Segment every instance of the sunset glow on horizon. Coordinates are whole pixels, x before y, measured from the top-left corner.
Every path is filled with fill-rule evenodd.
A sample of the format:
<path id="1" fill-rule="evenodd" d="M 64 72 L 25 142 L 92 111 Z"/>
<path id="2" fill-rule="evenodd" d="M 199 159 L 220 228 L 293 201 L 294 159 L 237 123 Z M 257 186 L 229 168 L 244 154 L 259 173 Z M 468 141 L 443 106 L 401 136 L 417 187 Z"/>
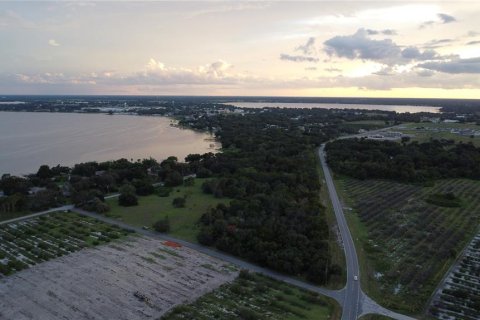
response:
<path id="1" fill-rule="evenodd" d="M 123 2 L 15 2 L 0 2 L 0 37 L 2 44 L 0 55 L 0 94 L 93 94 L 142 95 L 194 95 L 374 97 L 455 98 L 473 99 L 480 98 L 480 2 L 432 1 L 419 3 L 394 1 L 380 2 L 353 1 L 321 2 L 268 2 L 264 1 L 166 2 L 141 1 Z"/>

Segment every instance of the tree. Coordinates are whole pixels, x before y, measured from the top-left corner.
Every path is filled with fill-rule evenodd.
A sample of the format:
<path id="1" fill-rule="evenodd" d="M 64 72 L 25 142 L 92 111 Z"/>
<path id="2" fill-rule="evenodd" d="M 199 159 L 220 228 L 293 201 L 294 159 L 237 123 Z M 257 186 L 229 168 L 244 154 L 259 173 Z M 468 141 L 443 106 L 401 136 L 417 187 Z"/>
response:
<path id="1" fill-rule="evenodd" d="M 138 205 L 138 199 L 136 195 L 134 194 L 120 194 L 119 199 L 118 201 L 119 205 L 127 207 L 130 206 L 134 206 Z"/>
<path id="2" fill-rule="evenodd" d="M 187 200 L 183 197 L 178 197 L 173 199 L 172 204 L 175 208 L 181 208 L 185 207 L 186 201 Z"/>
<path id="3" fill-rule="evenodd" d="M 194 186 L 195 182 L 195 179 L 192 177 L 188 177 L 190 178 L 185 179 L 184 184 L 186 186 Z"/>
<path id="4" fill-rule="evenodd" d="M 50 169 L 48 165 L 44 165 L 40 166 L 39 170 L 38 170 L 36 175 L 41 179 L 48 179 L 52 177 L 53 177 L 53 173 Z"/>
<path id="5" fill-rule="evenodd" d="M 133 182 L 134 187 L 135 185 L 136 193 L 137 195 L 144 196 L 152 194 L 155 191 L 151 181 L 149 180 L 151 179 L 134 179 Z"/>
<path id="6" fill-rule="evenodd" d="M 402 137 L 401 140 L 402 144 L 405 144 L 410 141 L 410 137 L 406 136 Z"/>
<path id="7" fill-rule="evenodd" d="M 125 184 L 127 185 L 123 185 L 120 189 L 120 195 L 118 201 L 119 205 L 124 206 L 134 206 L 138 205 L 138 199 L 136 195 L 135 194 L 135 187 L 129 184 Z"/>
<path id="8" fill-rule="evenodd" d="M 165 218 L 158 221 L 154 224 L 154 229 L 158 232 L 166 233 L 170 231 L 170 223 L 168 215 Z"/>
<path id="9" fill-rule="evenodd" d="M 173 187 L 181 185 L 183 182 L 183 178 L 181 174 L 179 172 L 175 171 L 172 171 L 168 173 L 165 180 L 165 186 L 169 187 Z"/>

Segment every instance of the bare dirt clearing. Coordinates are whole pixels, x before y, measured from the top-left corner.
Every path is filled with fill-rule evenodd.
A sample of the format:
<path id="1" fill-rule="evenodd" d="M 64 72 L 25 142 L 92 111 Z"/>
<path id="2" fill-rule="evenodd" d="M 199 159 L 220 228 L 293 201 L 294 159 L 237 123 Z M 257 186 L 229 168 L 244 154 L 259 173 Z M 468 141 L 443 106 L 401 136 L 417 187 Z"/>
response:
<path id="1" fill-rule="evenodd" d="M 43 263 L 0 280 L 0 319 L 134 319 L 156 319 L 178 304 L 194 301 L 200 296 L 235 278 L 238 274 L 230 265 L 187 248 L 172 248 L 155 239 L 144 237 L 131 237 L 123 241 L 115 241 L 110 244 L 82 250 L 60 258 Z"/>

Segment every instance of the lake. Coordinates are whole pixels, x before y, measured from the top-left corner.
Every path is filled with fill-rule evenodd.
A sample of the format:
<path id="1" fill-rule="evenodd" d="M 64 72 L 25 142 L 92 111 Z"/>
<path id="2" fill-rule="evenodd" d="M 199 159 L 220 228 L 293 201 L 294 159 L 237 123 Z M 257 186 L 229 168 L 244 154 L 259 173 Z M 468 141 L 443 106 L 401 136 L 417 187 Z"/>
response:
<path id="1" fill-rule="evenodd" d="M 164 117 L 124 115 L 57 113 L 0 112 L 0 175 L 4 173 L 21 174 L 36 172 L 41 164 L 47 164 L 53 166 L 58 164 L 70 166 L 79 162 L 113 160 L 121 158 L 134 159 L 140 159 L 152 157 L 160 161 L 172 155 L 183 161 L 185 156 L 191 153 L 198 153 L 215 152 L 220 146 L 209 134 L 171 126 L 172 120 Z"/>
<path id="2" fill-rule="evenodd" d="M 334 109 L 361 109 L 370 110 L 393 111 L 400 113 L 416 113 L 421 112 L 440 113 L 440 107 L 424 106 L 396 105 L 353 104 L 320 103 L 299 103 L 255 102 L 228 102 L 225 104 L 228 104 L 243 108 L 260 108 L 267 107 L 276 108 L 274 107 L 283 108 L 311 108 Z"/>

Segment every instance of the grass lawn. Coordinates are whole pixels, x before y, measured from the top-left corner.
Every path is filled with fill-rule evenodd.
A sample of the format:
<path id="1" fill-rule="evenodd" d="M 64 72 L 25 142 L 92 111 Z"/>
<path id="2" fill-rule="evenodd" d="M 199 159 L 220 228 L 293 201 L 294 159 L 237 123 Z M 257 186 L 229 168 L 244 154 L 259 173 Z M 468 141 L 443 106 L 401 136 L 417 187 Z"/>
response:
<path id="1" fill-rule="evenodd" d="M 340 308 L 335 301 L 281 282 L 276 281 L 258 274 L 247 274 L 247 277 L 241 275 L 232 283 L 226 284 L 210 293 L 203 296 L 191 304 L 178 306 L 160 319 L 164 320 L 191 319 L 203 320 L 212 319 L 253 319 L 320 320 L 331 320 L 340 318 Z"/>
<path id="2" fill-rule="evenodd" d="M 106 200 L 111 209 L 107 215 L 135 226 L 145 226 L 152 227 L 155 222 L 168 216 L 170 221 L 170 235 L 192 242 L 197 242 L 196 237 L 198 232 L 197 221 L 209 208 L 217 206 L 220 203 L 228 204 L 229 199 L 225 198 L 219 199 L 207 194 L 203 193 L 201 186 L 206 179 L 202 179 L 196 178 L 193 186 L 183 186 L 175 187 L 168 197 L 160 197 L 155 194 L 143 197 L 139 197 L 139 202 L 138 206 L 124 207 L 118 205 L 118 198 L 111 198 Z M 175 208 L 172 204 L 173 198 L 186 197 L 186 204 L 184 208 Z"/>
<path id="3" fill-rule="evenodd" d="M 354 121 L 344 122 L 339 126 L 345 127 L 349 127 L 356 130 L 362 129 L 367 130 L 375 130 L 390 126 L 385 121 L 381 120 L 361 120 L 359 121 Z"/>

